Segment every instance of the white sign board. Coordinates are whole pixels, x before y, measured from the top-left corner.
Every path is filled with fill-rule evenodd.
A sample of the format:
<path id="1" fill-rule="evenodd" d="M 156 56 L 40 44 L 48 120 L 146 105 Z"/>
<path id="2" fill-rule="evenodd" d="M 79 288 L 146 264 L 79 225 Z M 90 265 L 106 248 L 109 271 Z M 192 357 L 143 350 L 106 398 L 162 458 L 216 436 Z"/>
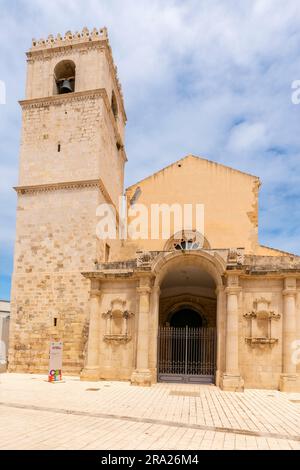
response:
<path id="1" fill-rule="evenodd" d="M 50 382 L 57 382 L 62 380 L 62 367 L 63 347 L 63 343 L 61 342 L 51 342 L 50 345 L 49 367 L 48 380 Z"/>

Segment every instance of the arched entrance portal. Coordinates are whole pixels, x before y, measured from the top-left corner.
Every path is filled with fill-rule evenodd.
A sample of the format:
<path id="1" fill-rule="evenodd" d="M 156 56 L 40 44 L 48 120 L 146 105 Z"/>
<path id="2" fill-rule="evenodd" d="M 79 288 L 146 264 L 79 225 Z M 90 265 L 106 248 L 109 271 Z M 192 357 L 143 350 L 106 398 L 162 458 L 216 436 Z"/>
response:
<path id="1" fill-rule="evenodd" d="M 193 256 L 189 259 L 188 255 L 182 258 L 182 262 L 171 265 L 162 278 L 160 286 L 159 315 L 158 342 L 158 359 L 157 363 L 158 381 L 185 383 L 214 383 L 217 363 L 217 308 L 216 283 L 211 274 L 200 265 L 193 262 Z"/>
<path id="2" fill-rule="evenodd" d="M 184 307 L 177 310 L 179 311 L 174 312 L 170 320 L 170 326 L 175 328 L 182 327 L 198 328 L 203 326 L 203 323 L 201 315 L 199 315 L 199 313 L 193 309 L 189 307 Z"/>

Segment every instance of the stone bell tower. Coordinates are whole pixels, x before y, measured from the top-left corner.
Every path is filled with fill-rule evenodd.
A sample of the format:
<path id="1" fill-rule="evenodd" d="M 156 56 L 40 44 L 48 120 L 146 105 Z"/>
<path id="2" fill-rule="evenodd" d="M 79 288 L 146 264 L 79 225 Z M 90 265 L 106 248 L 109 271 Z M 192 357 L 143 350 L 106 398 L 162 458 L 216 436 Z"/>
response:
<path id="1" fill-rule="evenodd" d="M 49 341 L 62 340 L 64 344 L 64 368 L 66 373 L 78 373 L 83 366 L 88 325 L 88 311 L 89 285 L 80 272 L 93 269 L 95 261 L 107 261 L 111 247 L 96 238 L 96 210 L 99 204 L 105 202 L 118 206 L 118 199 L 123 193 L 124 166 L 126 161 L 124 146 L 124 133 L 126 118 L 122 94 L 113 60 L 106 29 L 90 31 L 86 27 L 79 33 L 67 32 L 65 36 L 49 36 L 47 40 L 34 41 L 27 55 L 28 69 L 27 74 L 26 99 L 20 102 L 22 110 L 22 138 L 21 142 L 19 182 L 16 189 L 18 196 L 16 241 L 12 293 L 12 319 L 11 323 L 9 367 L 11 371 L 45 372 L 48 366 Z"/>

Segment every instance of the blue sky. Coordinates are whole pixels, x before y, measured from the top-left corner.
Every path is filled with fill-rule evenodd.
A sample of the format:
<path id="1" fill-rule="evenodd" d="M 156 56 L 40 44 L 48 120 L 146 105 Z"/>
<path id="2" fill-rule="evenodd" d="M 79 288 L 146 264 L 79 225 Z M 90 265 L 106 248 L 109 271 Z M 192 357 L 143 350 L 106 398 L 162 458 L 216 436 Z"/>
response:
<path id="1" fill-rule="evenodd" d="M 126 146 L 128 158 L 126 184 L 131 184 L 140 179 L 189 153 L 193 153 L 259 176 L 263 184 L 260 193 L 260 243 L 300 254 L 300 107 L 291 103 L 291 83 L 300 78 L 300 3 L 296 0 L 110 0 L 29 0 L 0 0 L 1 13 L 0 42 L 0 80 L 5 81 L 7 88 L 7 104 L 0 107 L 0 298 L 9 299 L 10 277 L 12 269 L 16 198 L 12 188 L 17 182 L 19 143 L 21 116 L 18 100 L 24 97 L 26 64 L 24 52 L 30 47 L 32 37 L 38 39 L 52 33 L 81 30 L 84 25 L 90 28 L 107 26 L 124 93 L 128 120 Z"/>

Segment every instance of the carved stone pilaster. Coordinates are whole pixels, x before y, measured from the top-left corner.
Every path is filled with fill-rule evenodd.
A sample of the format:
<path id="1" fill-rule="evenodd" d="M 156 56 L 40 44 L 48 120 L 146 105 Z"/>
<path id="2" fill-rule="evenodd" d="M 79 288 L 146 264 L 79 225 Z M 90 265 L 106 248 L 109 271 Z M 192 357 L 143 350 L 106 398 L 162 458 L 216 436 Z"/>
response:
<path id="1" fill-rule="evenodd" d="M 297 338 L 296 333 L 296 296 L 297 292 L 296 283 L 296 278 L 288 276 L 284 280 L 284 288 L 282 293 L 283 297 L 283 364 L 282 373 L 280 378 L 279 389 L 286 392 L 294 392 L 300 390 L 300 382 L 296 367 L 297 365 L 293 358 L 293 346 Z"/>
<path id="2" fill-rule="evenodd" d="M 136 369 L 133 373 L 131 379 L 132 385 L 150 386 L 152 382 L 152 375 L 149 366 L 149 326 L 150 304 L 150 299 L 152 283 L 151 278 L 147 276 L 140 279 L 137 289 L 137 293 L 139 297 L 138 327 L 137 350 L 137 358 Z"/>
<path id="3" fill-rule="evenodd" d="M 227 297 L 227 310 L 226 333 L 226 366 L 225 371 L 222 375 L 220 382 L 221 387 L 223 390 L 234 391 L 243 391 L 244 387 L 244 382 L 240 375 L 239 368 L 238 344 L 239 326 L 238 322 L 239 306 L 239 299 L 238 299 L 241 289 L 239 286 L 239 277 L 237 273 L 228 274 L 226 291 Z"/>

